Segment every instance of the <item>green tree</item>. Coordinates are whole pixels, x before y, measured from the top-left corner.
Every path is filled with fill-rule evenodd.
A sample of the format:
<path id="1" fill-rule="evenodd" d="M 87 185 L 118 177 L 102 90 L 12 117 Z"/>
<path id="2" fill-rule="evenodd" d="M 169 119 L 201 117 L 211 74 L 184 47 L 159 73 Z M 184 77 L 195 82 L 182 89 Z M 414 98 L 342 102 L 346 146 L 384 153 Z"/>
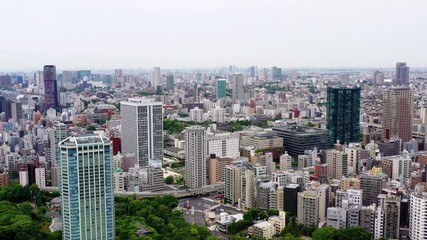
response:
<path id="1" fill-rule="evenodd" d="M 89 125 L 88 127 L 87 125 L 87 130 L 91 131 L 95 131 L 96 129 L 97 128 L 93 125 Z"/>
<path id="2" fill-rule="evenodd" d="M 269 217 L 272 216 L 278 216 L 279 214 L 279 210 L 271 208 L 272 209 L 268 209 L 267 213 Z"/>
<path id="3" fill-rule="evenodd" d="M 174 177 L 170 175 L 171 176 L 166 177 L 165 179 L 165 183 L 168 184 L 173 184 L 174 182 Z"/>
<path id="4" fill-rule="evenodd" d="M 372 234 L 364 230 L 363 228 L 359 227 L 346 227 L 348 228 L 340 229 L 338 233 L 339 240 L 369 240 L 373 238 Z"/>
<path id="5" fill-rule="evenodd" d="M 315 240 L 333 240 L 337 237 L 338 233 L 338 231 L 332 227 L 330 226 L 326 227 L 320 228 L 313 232 L 312 239 Z"/>

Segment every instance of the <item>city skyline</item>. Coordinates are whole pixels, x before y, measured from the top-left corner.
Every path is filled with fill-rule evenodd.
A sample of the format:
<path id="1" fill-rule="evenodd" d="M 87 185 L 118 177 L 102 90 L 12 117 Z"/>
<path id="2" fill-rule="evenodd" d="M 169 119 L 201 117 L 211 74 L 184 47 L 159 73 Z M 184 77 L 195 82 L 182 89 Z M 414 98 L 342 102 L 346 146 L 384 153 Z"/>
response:
<path id="1" fill-rule="evenodd" d="M 217 1 L 209 3 L 188 0 L 176 2 L 168 1 L 147 1 L 143 3 L 129 0 L 118 2 L 96 0 L 89 2 L 77 1 L 61 3 L 45 1 L 25 1 L 25 8 L 21 7 L 24 3 L 11 1 L 0 3 L 1 7 L 8 10 L 0 17 L 0 21 L 9 23 L 0 29 L 4 33 L 0 50 L 1 65 L 0 71 L 38 69 L 40 65 L 53 64 L 69 69 L 76 68 L 135 68 L 157 66 L 164 68 L 213 67 L 225 65 L 249 66 L 253 65 L 295 68 L 308 68 L 391 67 L 394 62 L 403 61 L 408 62 L 412 68 L 425 67 L 427 49 L 421 44 L 427 40 L 427 35 L 419 30 L 425 28 L 426 22 L 422 10 L 427 7 L 427 2 L 418 0 L 410 1 L 403 4 L 399 1 L 348 1 L 344 2 L 335 0 L 321 1 L 271 1 L 267 3 L 258 1 Z"/>

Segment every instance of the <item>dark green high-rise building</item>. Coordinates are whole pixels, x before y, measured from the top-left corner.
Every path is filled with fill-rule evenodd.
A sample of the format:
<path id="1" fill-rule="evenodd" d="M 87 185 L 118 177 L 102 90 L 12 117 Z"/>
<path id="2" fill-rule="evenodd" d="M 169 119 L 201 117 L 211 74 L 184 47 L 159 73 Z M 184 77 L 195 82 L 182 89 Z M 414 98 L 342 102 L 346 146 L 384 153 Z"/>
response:
<path id="1" fill-rule="evenodd" d="M 215 86 L 216 92 L 216 98 L 218 99 L 227 97 L 226 96 L 226 80 L 224 79 L 218 79 L 216 82 Z"/>
<path id="2" fill-rule="evenodd" d="M 331 147 L 338 140 L 342 143 L 359 142 L 360 126 L 360 97 L 361 89 L 356 87 L 328 87 L 327 92 L 327 128 L 330 132 L 329 135 Z"/>
<path id="3" fill-rule="evenodd" d="M 168 90 L 172 90 L 174 87 L 174 76 L 171 74 L 170 74 L 166 76 L 166 89 Z"/>

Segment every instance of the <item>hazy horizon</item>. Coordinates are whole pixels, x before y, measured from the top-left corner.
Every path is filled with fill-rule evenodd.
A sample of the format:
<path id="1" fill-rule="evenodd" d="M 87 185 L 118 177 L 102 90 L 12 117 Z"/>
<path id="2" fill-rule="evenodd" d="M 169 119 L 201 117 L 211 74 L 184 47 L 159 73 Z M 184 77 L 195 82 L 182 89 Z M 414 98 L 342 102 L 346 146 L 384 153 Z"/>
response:
<path id="1" fill-rule="evenodd" d="M 265 67 L 277 66 L 289 69 L 311 68 L 316 69 L 393 68 L 398 61 L 407 62 L 410 69 L 427 67 L 427 32 L 427 17 L 424 12 L 427 7 L 427 0 L 378 0 L 374 1 L 362 0 L 272 0 L 198 1 L 194 0 L 172 1 L 161 0 L 149 1 L 125 0 L 121 1 L 99 0 L 50 1 L 46 0 L 33 1 L 27 0 L 15 1 L 7 0 L 0 2 L 0 8 L 4 10 L 0 16 L 0 22 L 7 23 L 0 26 L 0 71 L 30 71 L 40 69 L 47 64 L 55 64 L 60 70 L 77 69 L 149 69 L 156 66 L 166 69 L 209 69 L 232 65 L 243 67 L 254 65 Z"/>

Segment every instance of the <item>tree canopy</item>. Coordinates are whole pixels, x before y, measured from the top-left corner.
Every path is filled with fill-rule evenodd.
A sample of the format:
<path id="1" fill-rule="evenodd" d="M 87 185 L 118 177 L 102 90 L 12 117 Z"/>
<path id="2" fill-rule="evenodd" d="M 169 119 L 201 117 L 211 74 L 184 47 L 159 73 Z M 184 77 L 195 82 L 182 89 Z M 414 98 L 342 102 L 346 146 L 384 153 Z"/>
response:
<path id="1" fill-rule="evenodd" d="M 212 240 L 216 239 L 206 227 L 193 225 L 186 222 L 182 216 L 181 211 L 175 209 L 178 205 L 178 201 L 176 197 L 168 195 L 151 198 L 147 198 L 139 200 L 134 197 L 116 197 L 116 239 L 130 240 L 137 239 L 141 239 L 137 237 L 136 232 L 138 228 L 137 223 L 142 224 L 150 230 L 142 239 L 147 239 L 164 240 L 170 239 L 183 240 L 201 240 L 208 239 Z"/>

